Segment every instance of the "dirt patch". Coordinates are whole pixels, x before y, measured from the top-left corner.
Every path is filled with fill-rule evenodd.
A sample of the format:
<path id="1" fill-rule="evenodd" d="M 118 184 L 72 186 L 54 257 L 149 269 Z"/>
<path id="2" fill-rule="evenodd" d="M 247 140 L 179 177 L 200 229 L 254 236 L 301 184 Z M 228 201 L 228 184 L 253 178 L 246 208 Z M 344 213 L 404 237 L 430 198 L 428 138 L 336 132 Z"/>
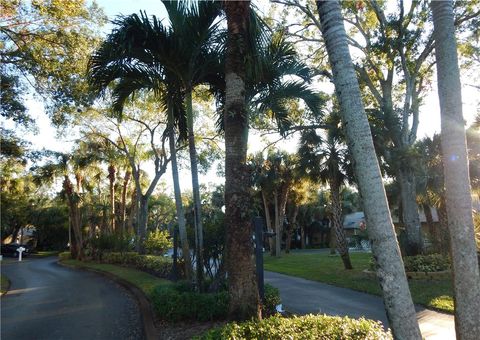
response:
<path id="1" fill-rule="evenodd" d="M 212 328 L 220 327 L 224 325 L 228 322 L 226 321 L 194 322 L 189 322 L 171 323 L 157 320 L 156 323 L 158 339 L 167 340 L 184 340 L 191 339 L 192 337 L 200 335 L 205 332 Z"/>

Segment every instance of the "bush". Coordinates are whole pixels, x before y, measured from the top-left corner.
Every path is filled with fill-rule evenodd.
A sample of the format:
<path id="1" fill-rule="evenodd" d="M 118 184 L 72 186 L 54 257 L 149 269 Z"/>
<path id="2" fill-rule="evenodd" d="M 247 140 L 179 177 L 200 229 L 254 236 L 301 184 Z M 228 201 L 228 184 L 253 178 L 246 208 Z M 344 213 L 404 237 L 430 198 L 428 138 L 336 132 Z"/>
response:
<path id="1" fill-rule="evenodd" d="M 146 239 L 144 244 L 146 249 L 149 254 L 164 255 L 168 250 L 174 246 L 170 238 L 168 231 L 164 230 L 154 230 L 156 231 L 149 232 Z"/>
<path id="2" fill-rule="evenodd" d="M 436 272 L 448 270 L 450 269 L 450 262 L 449 258 L 439 254 L 434 254 L 430 255 L 405 256 L 403 259 L 406 272 Z"/>
<path id="3" fill-rule="evenodd" d="M 407 256 L 403 257 L 404 266 L 406 272 L 438 272 L 443 271 L 450 270 L 450 259 L 440 254 L 430 254 L 432 255 L 427 255 Z M 376 266 L 374 258 L 372 257 L 369 263 L 369 269 L 374 271 L 376 270 Z"/>
<path id="4" fill-rule="evenodd" d="M 276 308 L 276 306 L 280 304 L 281 302 L 279 290 L 273 286 L 269 284 L 265 284 L 265 291 L 264 289 L 265 295 L 265 299 L 263 307 L 263 317 L 273 315 L 277 313 Z"/>
<path id="5" fill-rule="evenodd" d="M 222 327 L 211 330 L 196 339 L 202 340 L 241 339 L 267 339 L 271 340 L 296 339 L 344 339 L 361 340 L 392 339 L 391 334 L 384 331 L 381 323 L 363 318 L 357 319 L 351 319 L 347 317 L 335 317 L 323 315 L 308 315 L 299 317 L 287 318 L 275 316 L 259 321 L 251 321 L 243 323 L 230 323 Z"/>
<path id="6" fill-rule="evenodd" d="M 147 255 L 140 255 L 136 253 L 132 252 L 122 253 L 111 252 L 107 253 L 103 253 L 100 261 L 104 263 L 115 264 L 133 267 L 139 270 L 144 271 L 161 278 L 169 278 L 171 274 L 172 268 L 172 263 L 171 259 L 159 256 Z"/>
<path id="7" fill-rule="evenodd" d="M 200 293 L 189 290 L 185 284 L 180 284 L 173 287 L 158 286 L 152 294 L 151 299 L 155 311 L 160 318 L 173 322 L 182 321 L 208 321 L 224 319 L 228 312 L 228 292 L 210 293 Z"/>
<path id="8" fill-rule="evenodd" d="M 67 260 L 71 259 L 71 253 L 69 252 L 62 252 L 58 254 L 59 259 L 60 261 Z"/>

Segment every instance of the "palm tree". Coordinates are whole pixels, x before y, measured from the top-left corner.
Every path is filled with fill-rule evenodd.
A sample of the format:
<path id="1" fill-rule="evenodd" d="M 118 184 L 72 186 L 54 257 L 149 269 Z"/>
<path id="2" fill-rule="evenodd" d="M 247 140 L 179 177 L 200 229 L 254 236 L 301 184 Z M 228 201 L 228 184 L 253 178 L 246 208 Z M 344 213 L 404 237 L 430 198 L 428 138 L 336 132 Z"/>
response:
<path id="1" fill-rule="evenodd" d="M 363 200 L 366 215 L 369 225 L 368 231 L 378 268 L 377 273 L 382 290 L 387 314 L 394 336 L 399 339 L 421 339 L 421 334 L 416 320 L 416 316 L 390 214 L 384 188 L 381 174 L 373 143 L 369 125 L 365 112 L 358 83 L 348 47 L 347 36 L 343 22 L 340 3 L 336 1 L 317 1 L 317 7 L 330 64 L 333 72 L 333 77 L 349 148 L 355 163 L 355 175 Z"/>
<path id="2" fill-rule="evenodd" d="M 441 110 L 441 136 L 445 183 L 445 193 L 451 244 L 455 301 L 455 323 L 458 339 L 480 339 L 480 277 L 474 231 L 466 139 L 462 109 L 461 87 L 455 34 L 453 5 L 453 1 L 432 1 L 431 6 L 433 15 L 435 46 L 435 53 L 437 65 L 438 90 Z"/>
<path id="3" fill-rule="evenodd" d="M 331 197 L 331 214 L 335 236 L 335 244 L 344 264 L 345 269 L 353 269 L 349 255 L 345 232 L 343 228 L 342 207 L 340 192 L 342 185 L 346 182 L 348 169 L 347 152 L 341 141 L 341 137 L 340 117 L 336 114 L 332 113 L 330 116 L 325 118 L 325 122 L 331 126 L 324 141 L 314 130 L 307 131 L 302 134 L 299 151 L 301 162 L 312 180 L 328 184 L 330 189 Z"/>
<path id="4" fill-rule="evenodd" d="M 228 1 L 223 3 L 226 14 L 228 35 L 225 62 L 225 110 L 224 114 L 225 148 L 226 155 L 225 164 L 225 198 L 226 214 L 225 218 L 226 232 L 226 254 L 230 301 L 229 310 L 230 317 L 236 319 L 245 319 L 261 316 L 259 299 L 252 258 L 253 249 L 249 211 L 250 197 L 248 190 L 249 176 L 246 163 L 249 118 L 246 109 L 245 87 L 246 83 L 246 70 L 245 59 L 247 55 L 247 43 L 250 12 L 250 1 Z"/>

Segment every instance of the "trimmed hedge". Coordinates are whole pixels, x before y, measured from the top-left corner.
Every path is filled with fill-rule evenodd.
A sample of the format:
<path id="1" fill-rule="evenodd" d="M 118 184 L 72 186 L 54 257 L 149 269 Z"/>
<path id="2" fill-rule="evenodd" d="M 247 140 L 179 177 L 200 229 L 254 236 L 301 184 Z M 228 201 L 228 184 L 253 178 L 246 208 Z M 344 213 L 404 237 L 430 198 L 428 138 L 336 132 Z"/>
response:
<path id="1" fill-rule="evenodd" d="M 58 254 L 59 260 L 67 260 L 71 259 L 71 253 L 69 252 L 62 252 Z"/>
<path id="2" fill-rule="evenodd" d="M 203 321 L 224 320 L 228 314 L 229 297 L 227 291 L 222 291 L 215 293 L 199 293 L 195 291 L 189 282 L 181 281 L 172 286 L 160 286 L 155 289 L 150 297 L 155 311 L 160 318 L 173 322 L 184 321 Z M 265 297 L 264 314 L 269 315 L 276 314 L 276 307 L 280 302 L 279 292 L 277 288 L 267 284 L 265 287 Z"/>
<path id="3" fill-rule="evenodd" d="M 228 309 L 228 293 L 224 291 L 217 293 L 200 293 L 186 290 L 184 285 L 176 285 L 172 287 L 164 287 L 160 286 L 155 289 L 150 297 L 155 311 L 160 318 L 173 322 L 182 321 L 204 321 L 221 320 L 226 317 Z"/>
<path id="4" fill-rule="evenodd" d="M 436 272 L 445 271 L 450 269 L 450 260 L 448 257 L 438 254 L 433 254 L 429 255 L 405 256 L 403 260 L 406 272 Z"/>
<path id="5" fill-rule="evenodd" d="M 159 256 L 149 255 L 142 255 L 132 252 L 121 253 L 113 252 L 102 253 L 100 262 L 110 264 L 117 264 L 136 268 L 136 269 L 144 271 L 161 278 L 166 278 L 170 277 L 172 270 L 172 263 L 171 259 Z"/>
<path id="6" fill-rule="evenodd" d="M 299 317 L 287 318 L 275 316 L 259 321 L 252 321 L 241 323 L 230 323 L 222 327 L 211 330 L 196 338 L 199 340 L 214 340 L 233 339 L 237 340 L 258 339 L 281 340 L 285 339 L 298 340 L 310 339 L 339 340 L 343 339 L 360 340 L 369 340 L 392 339 L 392 335 L 384 330 L 381 323 L 375 321 L 362 318 L 358 319 L 353 319 L 346 317 L 335 317 L 323 315 L 308 315 Z"/>
<path id="7" fill-rule="evenodd" d="M 406 272 L 415 272 L 430 273 L 447 271 L 451 269 L 451 265 L 449 257 L 444 256 L 440 254 L 432 254 L 428 255 L 424 255 L 408 256 L 403 257 L 404 267 Z M 369 264 L 369 269 L 373 271 L 377 270 L 374 258 L 372 257 Z"/>

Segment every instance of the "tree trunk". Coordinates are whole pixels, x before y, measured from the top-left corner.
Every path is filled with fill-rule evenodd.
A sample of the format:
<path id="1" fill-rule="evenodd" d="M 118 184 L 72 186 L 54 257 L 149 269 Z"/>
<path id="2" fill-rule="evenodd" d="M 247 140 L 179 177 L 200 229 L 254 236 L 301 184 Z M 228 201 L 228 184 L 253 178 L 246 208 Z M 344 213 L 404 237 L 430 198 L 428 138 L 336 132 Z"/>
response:
<path id="1" fill-rule="evenodd" d="M 127 170 L 126 169 L 122 188 L 121 205 L 121 217 L 120 215 L 121 221 L 121 236 L 123 240 L 123 238 L 125 234 L 126 228 L 126 198 L 129 184 L 131 176 L 131 171 Z"/>
<path id="2" fill-rule="evenodd" d="M 306 247 L 305 231 L 305 227 L 302 222 L 301 228 L 300 226 L 301 232 L 300 230 L 301 234 L 301 249 L 305 249 Z"/>
<path id="3" fill-rule="evenodd" d="M 144 195 L 140 195 L 139 205 L 139 209 L 137 215 L 137 252 L 140 254 L 145 254 L 145 242 L 147 231 L 148 209 L 148 198 Z"/>
<path id="4" fill-rule="evenodd" d="M 129 233 L 136 234 L 135 229 L 136 231 L 135 225 L 135 221 L 137 214 L 138 206 L 138 202 L 136 190 L 135 188 L 132 192 L 131 199 L 131 204 L 129 218 L 127 229 Z"/>
<path id="5" fill-rule="evenodd" d="M 330 232 L 335 234 L 336 243 L 336 247 L 342 259 L 345 269 L 353 269 L 350 259 L 348 249 L 345 232 L 342 221 L 342 209 L 340 197 L 340 186 L 334 179 L 329 182 L 331 192 L 332 202 L 332 222 L 333 226 L 330 230 Z"/>
<path id="6" fill-rule="evenodd" d="M 450 254 L 450 241 L 449 243 L 450 238 L 448 228 L 448 219 L 445 198 L 443 193 L 440 198 L 440 203 L 437 209 L 439 218 L 439 231 L 437 234 L 437 241 L 439 245 L 438 251 L 446 256 Z"/>
<path id="7" fill-rule="evenodd" d="M 439 248 L 438 247 L 436 242 L 437 238 L 436 231 L 434 224 L 431 208 L 429 204 L 425 203 L 422 206 L 426 219 L 426 223 L 428 228 L 433 249 Z"/>
<path id="8" fill-rule="evenodd" d="M 369 123 L 366 116 L 358 83 L 349 51 L 340 5 L 338 1 L 317 1 L 317 5 L 324 38 L 332 70 L 336 93 L 340 104 L 343 125 L 345 129 L 349 148 L 354 160 L 354 170 L 362 198 L 374 257 L 378 266 L 377 274 L 383 293 L 383 297 L 389 323 L 395 338 L 400 339 L 421 339 L 414 306 L 412 301 L 404 268 L 394 230 L 381 174 L 372 139 Z"/>
<path id="9" fill-rule="evenodd" d="M 281 235 L 280 216 L 278 200 L 278 193 L 276 188 L 274 191 L 274 204 L 275 224 L 275 250 L 273 254 L 272 255 L 276 256 L 280 256 L 281 254 Z"/>
<path id="10" fill-rule="evenodd" d="M 193 123 L 192 96 L 191 90 L 186 95 L 186 107 L 188 131 L 188 139 L 190 159 L 192 183 L 194 210 L 194 218 L 196 234 L 196 247 L 197 267 L 196 265 L 197 273 L 197 284 L 199 289 L 203 290 L 203 265 L 204 261 L 203 256 L 203 230 L 201 212 L 201 201 L 199 183 L 198 175 L 197 156 Z"/>
<path id="11" fill-rule="evenodd" d="M 228 30 L 225 69 L 226 95 L 224 120 L 225 136 L 225 192 L 226 214 L 225 218 L 226 232 L 226 264 L 228 276 L 229 296 L 229 314 L 232 319 L 243 320 L 253 318 L 261 318 L 261 312 L 253 259 L 252 229 L 249 212 L 251 203 L 249 192 L 250 177 L 246 163 L 248 136 L 248 113 L 246 109 L 245 88 L 245 75 L 246 42 L 248 31 L 248 22 L 250 7 L 250 1 L 224 1 Z"/>
<path id="12" fill-rule="evenodd" d="M 110 199 L 110 232 L 114 233 L 115 231 L 115 189 L 116 173 L 116 169 L 114 165 L 110 164 L 108 168 L 109 187 Z"/>
<path id="13" fill-rule="evenodd" d="M 265 192 L 264 190 L 261 190 L 262 200 L 263 202 L 265 215 L 266 225 L 268 232 L 273 232 L 271 221 L 270 211 L 268 203 Z M 269 249 L 272 254 L 274 247 L 274 242 L 273 237 L 268 237 Z"/>
<path id="14" fill-rule="evenodd" d="M 294 230 L 295 232 L 296 226 L 296 221 L 299 210 L 299 205 L 295 204 L 292 215 L 289 222 L 289 227 L 287 231 L 286 244 L 286 250 L 285 248 L 286 253 L 290 253 L 292 238 Z"/>
<path id="15" fill-rule="evenodd" d="M 72 241 L 72 257 L 81 260 L 83 259 L 83 241 L 82 237 L 80 216 L 78 207 L 78 203 L 79 197 L 75 192 L 72 184 L 68 176 L 64 176 L 63 188 L 64 188 L 67 200 L 69 210 L 69 214 L 73 232 L 74 236 L 74 244 Z"/>
<path id="16" fill-rule="evenodd" d="M 402 208 L 403 225 L 404 225 L 407 238 L 406 250 L 406 255 L 413 256 L 422 253 L 423 249 L 423 244 L 418 207 L 416 201 L 416 196 L 415 179 L 413 171 L 400 169 L 397 175 L 397 178 L 400 188 Z"/>
<path id="17" fill-rule="evenodd" d="M 480 339 L 480 277 L 475 239 L 472 211 L 472 205 L 466 139 L 462 109 L 461 87 L 454 27 L 453 1 L 432 1 L 431 6 L 433 14 L 439 100 L 441 111 L 441 143 L 443 160 L 445 184 L 445 193 L 452 258 L 455 305 L 455 324 L 457 339 Z"/>
<path id="18" fill-rule="evenodd" d="M 176 209 L 179 232 L 182 250 L 182 255 L 185 265 L 185 271 L 186 279 L 190 281 L 192 280 L 192 267 L 186 227 L 185 214 L 181 194 L 181 190 L 179 180 L 176 151 L 175 138 L 175 133 L 173 123 L 173 108 L 169 106 L 169 120 L 170 124 L 169 129 L 169 143 L 171 160 L 173 184 L 174 184 L 174 190 Z"/>

